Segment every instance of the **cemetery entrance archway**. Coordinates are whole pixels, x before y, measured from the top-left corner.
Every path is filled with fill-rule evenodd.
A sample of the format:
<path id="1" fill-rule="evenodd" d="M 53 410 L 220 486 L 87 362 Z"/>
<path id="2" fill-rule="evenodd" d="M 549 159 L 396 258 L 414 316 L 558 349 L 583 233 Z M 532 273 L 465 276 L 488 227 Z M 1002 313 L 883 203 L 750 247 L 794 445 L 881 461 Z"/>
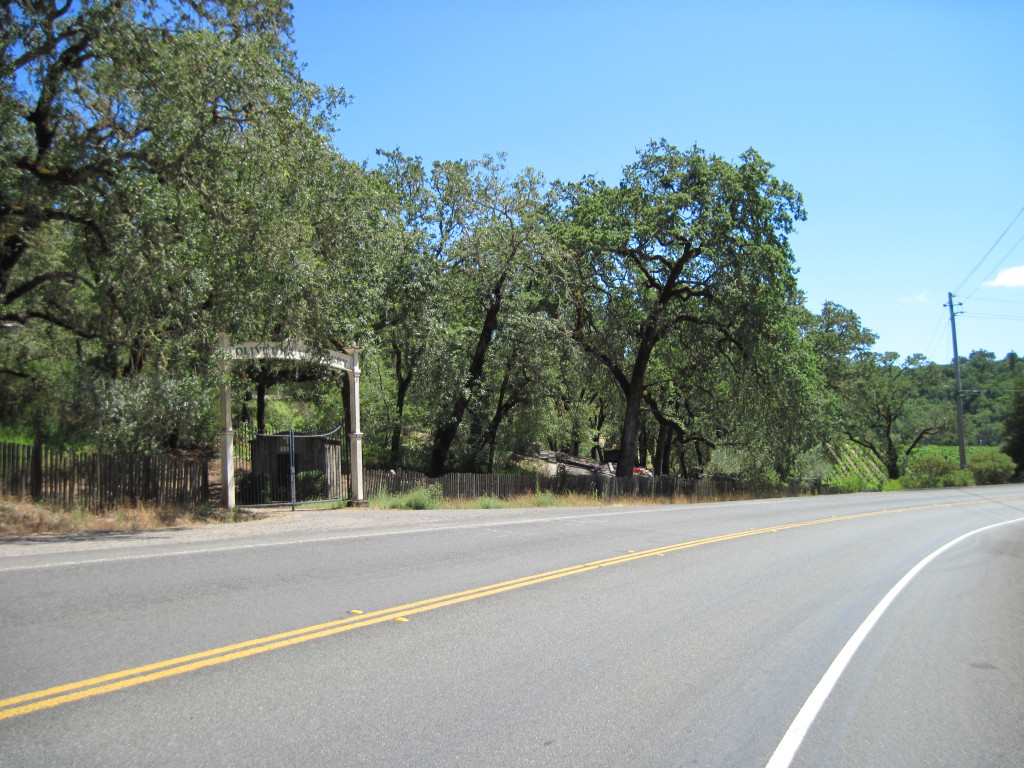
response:
<path id="1" fill-rule="evenodd" d="M 261 359 L 316 362 L 347 374 L 349 382 L 350 431 L 348 435 L 349 461 L 349 503 L 355 506 L 366 506 L 363 488 L 362 435 L 360 426 L 359 369 L 359 348 L 347 348 L 340 352 L 332 351 L 321 353 L 309 351 L 300 343 L 277 343 L 245 342 L 233 344 L 228 334 L 220 333 L 218 342 L 222 355 L 221 413 L 222 417 L 221 446 L 221 472 L 223 505 L 230 510 L 235 507 L 234 448 L 234 431 L 232 426 L 231 397 L 229 374 L 232 361 Z"/>

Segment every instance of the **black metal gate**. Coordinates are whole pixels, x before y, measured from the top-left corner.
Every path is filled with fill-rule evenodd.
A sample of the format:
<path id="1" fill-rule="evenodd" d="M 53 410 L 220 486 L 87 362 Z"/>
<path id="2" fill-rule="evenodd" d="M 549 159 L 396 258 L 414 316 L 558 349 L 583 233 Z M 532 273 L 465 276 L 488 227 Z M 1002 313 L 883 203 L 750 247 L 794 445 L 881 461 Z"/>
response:
<path id="1" fill-rule="evenodd" d="M 329 433 L 316 435 L 296 434 L 292 432 L 263 435 L 254 434 L 244 428 L 235 432 L 234 457 L 235 499 L 238 506 L 275 506 L 344 501 L 350 499 L 350 466 L 347 440 L 341 427 Z"/>

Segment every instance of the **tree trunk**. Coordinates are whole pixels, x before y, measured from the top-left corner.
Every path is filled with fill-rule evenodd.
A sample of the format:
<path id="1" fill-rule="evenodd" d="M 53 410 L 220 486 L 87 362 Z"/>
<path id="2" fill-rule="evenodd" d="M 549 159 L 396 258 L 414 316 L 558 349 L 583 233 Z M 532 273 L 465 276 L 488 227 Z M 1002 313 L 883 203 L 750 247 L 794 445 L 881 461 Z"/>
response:
<path id="1" fill-rule="evenodd" d="M 670 443 L 671 432 L 672 428 L 670 424 L 666 423 L 659 423 L 659 427 L 653 464 L 653 470 L 655 475 L 660 476 L 667 474 L 668 458 Z"/>
<path id="2" fill-rule="evenodd" d="M 390 467 L 399 467 L 401 460 L 401 449 L 403 425 L 404 404 L 413 374 L 411 365 L 408 374 L 403 376 L 402 369 L 402 355 L 400 347 L 395 343 L 394 347 L 395 357 L 395 372 L 397 384 L 396 401 L 396 420 L 392 432 L 390 446 Z"/>
<path id="3" fill-rule="evenodd" d="M 705 457 L 702 454 L 700 443 L 695 443 L 695 449 L 697 465 L 695 469 L 695 477 L 699 476 L 703 469 L 706 463 Z"/>
<path id="4" fill-rule="evenodd" d="M 899 452 L 892 439 L 891 436 L 887 436 L 885 450 L 884 462 L 887 473 L 889 479 L 898 479 L 900 475 L 899 461 L 900 457 Z"/>
<path id="5" fill-rule="evenodd" d="M 470 365 L 466 381 L 455 400 L 451 414 L 446 421 L 436 429 L 430 458 L 426 474 L 431 477 L 440 477 L 444 472 L 450 451 L 473 392 L 481 379 L 488 351 L 497 327 L 502 300 L 501 293 L 506 277 L 503 273 L 490 293 L 490 301 Z"/>
<path id="6" fill-rule="evenodd" d="M 604 400 L 598 397 L 598 414 L 596 422 L 592 424 L 594 431 L 594 445 L 591 450 L 591 457 L 603 465 L 604 459 L 603 450 L 600 444 L 602 430 L 605 420 Z"/>
<path id="7" fill-rule="evenodd" d="M 639 441 L 639 420 L 642 402 L 642 378 L 638 382 L 634 377 L 634 383 L 630 388 L 626 401 L 626 406 L 620 440 L 620 446 L 621 452 L 616 470 L 616 477 L 629 477 L 633 475 L 637 460 Z"/>
<path id="8" fill-rule="evenodd" d="M 514 392 L 506 401 L 506 393 L 509 380 L 509 373 L 507 369 L 499 391 L 499 399 L 495 413 L 486 431 L 484 438 L 484 444 L 488 450 L 487 473 L 493 473 L 494 461 L 498 431 L 505 417 L 520 402 L 518 397 Z"/>
<path id="9" fill-rule="evenodd" d="M 641 408 L 643 403 L 645 376 L 657 338 L 653 331 L 645 331 L 639 347 L 626 394 L 626 406 L 620 440 L 621 455 L 616 470 L 616 477 L 631 477 L 638 458 L 640 419 Z"/>
<path id="10" fill-rule="evenodd" d="M 257 384 L 257 434 L 262 435 L 266 434 L 266 426 L 265 422 L 267 386 L 266 381 L 262 373 L 258 375 Z"/>

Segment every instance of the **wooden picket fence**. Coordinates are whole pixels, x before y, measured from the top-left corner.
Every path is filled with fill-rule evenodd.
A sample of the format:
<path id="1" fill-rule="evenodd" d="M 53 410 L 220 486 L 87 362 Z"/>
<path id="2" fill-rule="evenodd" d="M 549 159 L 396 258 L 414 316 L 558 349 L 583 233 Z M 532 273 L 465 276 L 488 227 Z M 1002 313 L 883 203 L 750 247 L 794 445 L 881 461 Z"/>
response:
<path id="1" fill-rule="evenodd" d="M 163 455 L 103 455 L 94 453 L 52 450 L 47 447 L 0 442 L 0 494 L 21 499 L 29 498 L 65 508 L 80 507 L 89 511 L 102 511 L 120 505 L 133 505 L 141 502 L 194 508 L 212 501 L 209 463 L 206 459 Z M 528 474 L 490 474 L 450 473 L 436 479 L 409 470 L 371 470 L 364 471 L 364 493 L 369 499 L 382 493 L 401 494 L 439 484 L 443 498 L 512 497 L 534 492 L 571 493 L 605 498 L 632 497 L 686 497 L 696 500 L 720 498 L 736 492 L 752 492 L 756 495 L 785 495 L 787 488 L 751 488 L 728 478 L 689 480 L 672 477 L 646 477 L 618 478 L 599 473 L 586 475 L 562 474 L 551 477 Z M 810 490 L 821 493 L 833 490 L 820 487 Z M 808 489 L 788 489 L 795 492 Z"/>
<path id="2" fill-rule="evenodd" d="M 364 495 L 369 498 L 385 493 L 394 495 L 408 493 L 419 488 L 425 488 L 432 483 L 424 474 L 418 472 L 405 470 L 386 470 L 364 469 L 363 483 Z"/>
<path id="3" fill-rule="evenodd" d="M 53 450 L 45 446 L 0 443 L 0 493 L 20 499 L 29 498 L 65 508 L 80 507 L 89 511 L 101 511 L 120 505 L 148 502 L 160 505 L 176 505 L 193 508 L 210 501 L 210 487 L 208 463 L 205 459 L 159 455 L 106 455 L 84 452 Z"/>
<path id="4" fill-rule="evenodd" d="M 364 474 L 364 491 L 368 499 L 382 493 L 401 494 L 439 484 L 443 498 L 477 498 L 483 496 L 506 498 L 535 492 L 570 493 L 606 498 L 629 497 L 687 497 L 693 499 L 715 499 L 734 493 L 749 491 L 769 495 L 785 493 L 786 489 L 754 489 L 728 478 L 707 478 L 692 480 L 674 477 L 647 477 L 617 478 L 606 474 L 576 475 L 568 474 L 551 477 L 526 474 L 490 474 L 450 473 L 436 479 L 429 478 L 421 473 L 403 470 L 388 471 L 367 469 Z"/>

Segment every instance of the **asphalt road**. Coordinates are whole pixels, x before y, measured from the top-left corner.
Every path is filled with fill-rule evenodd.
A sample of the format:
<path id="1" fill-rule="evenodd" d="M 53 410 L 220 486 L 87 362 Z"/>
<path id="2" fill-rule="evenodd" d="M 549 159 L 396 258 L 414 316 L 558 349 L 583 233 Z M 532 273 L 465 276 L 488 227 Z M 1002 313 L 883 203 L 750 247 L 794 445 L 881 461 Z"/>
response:
<path id="1" fill-rule="evenodd" d="M 766 766 L 874 766 L 1024 766 L 1024 486 L 996 487 L 661 507 L 386 513 L 347 510 L 211 529 L 0 542 L 0 766 L 168 766 Z M 862 641 L 822 695 L 822 679 L 860 629 Z M 894 587 L 929 555 L 935 555 L 894 595 Z M 888 594 L 890 600 L 866 631 L 863 625 Z M 800 712 L 806 728 L 792 736 Z"/>

